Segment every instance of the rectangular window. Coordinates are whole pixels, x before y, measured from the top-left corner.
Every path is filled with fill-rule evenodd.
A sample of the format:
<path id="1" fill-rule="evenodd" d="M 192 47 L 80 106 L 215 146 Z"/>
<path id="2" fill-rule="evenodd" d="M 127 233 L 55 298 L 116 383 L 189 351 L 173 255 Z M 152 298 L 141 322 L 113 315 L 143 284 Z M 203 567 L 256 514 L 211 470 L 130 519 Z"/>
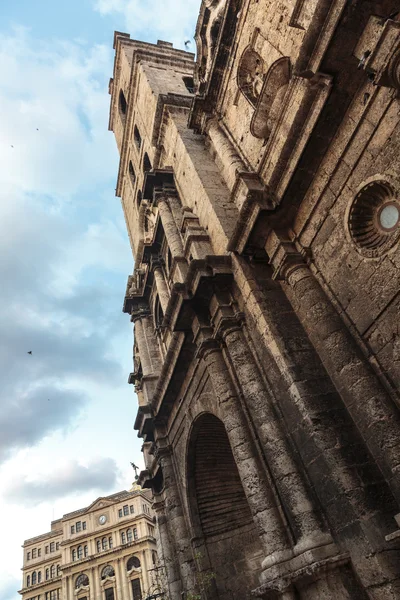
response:
<path id="1" fill-rule="evenodd" d="M 83 521 L 82 524 L 82 529 L 85 530 L 86 530 L 86 521 Z"/>
<path id="2" fill-rule="evenodd" d="M 139 579 L 135 579 L 131 581 L 132 590 L 133 600 L 141 600 L 142 596 L 141 591 L 140 581 Z"/>
<path id="3" fill-rule="evenodd" d="M 114 589 L 112 588 L 109 588 L 105 589 L 105 600 L 114 600 Z"/>
<path id="4" fill-rule="evenodd" d="M 59 542 L 56 542 L 56 550 L 59 550 Z"/>
<path id="5" fill-rule="evenodd" d="M 124 505 L 123 508 L 123 512 L 124 516 L 130 515 L 129 514 L 129 509 L 128 505 Z"/>
<path id="6" fill-rule="evenodd" d="M 45 554 L 48 554 L 49 552 L 49 547 L 47 544 L 45 547 Z"/>
<path id="7" fill-rule="evenodd" d="M 119 509 L 118 514 L 120 518 L 123 516 L 123 512 L 122 509 Z"/>
<path id="8" fill-rule="evenodd" d="M 31 558 L 31 552 L 29 552 L 31 551 L 27 552 L 27 560 L 30 560 Z"/>
<path id="9" fill-rule="evenodd" d="M 134 512 L 134 506 L 132 505 L 130 505 L 129 509 L 130 507 L 130 513 L 133 514 Z"/>
<path id="10" fill-rule="evenodd" d="M 71 525 L 71 534 L 74 534 L 75 532 L 75 526 L 73 525 Z"/>
<path id="11" fill-rule="evenodd" d="M 50 545 L 50 552 L 54 552 L 55 550 L 55 542 L 51 542 Z"/>
<path id="12" fill-rule="evenodd" d="M 46 600 L 59 600 L 59 589 L 58 589 L 47 592 L 46 593 Z"/>
<path id="13" fill-rule="evenodd" d="M 38 557 L 41 557 L 41 548 L 39 548 L 38 551 Z"/>
<path id="14" fill-rule="evenodd" d="M 82 528 L 81 523 L 79 520 L 77 523 L 76 521 L 76 531 L 77 533 L 81 531 Z"/>
<path id="15" fill-rule="evenodd" d="M 37 556 L 37 549 L 35 548 L 33 549 L 32 550 L 32 559 L 36 558 Z"/>

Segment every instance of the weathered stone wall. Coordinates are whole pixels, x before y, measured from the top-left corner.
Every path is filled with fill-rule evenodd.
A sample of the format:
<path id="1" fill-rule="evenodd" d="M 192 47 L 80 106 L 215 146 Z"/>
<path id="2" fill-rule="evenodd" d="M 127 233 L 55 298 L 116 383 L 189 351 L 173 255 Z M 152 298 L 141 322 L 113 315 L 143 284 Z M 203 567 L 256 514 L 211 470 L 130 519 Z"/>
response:
<path id="1" fill-rule="evenodd" d="M 205 593 L 208 599 L 279 598 L 283 600 L 381 600 L 400 598 L 400 548 L 396 531 L 400 499 L 399 331 L 399 222 L 384 228 L 383 207 L 399 207 L 399 72 L 396 52 L 400 52 L 400 26 L 393 1 L 296 0 L 292 2 L 207 0 L 202 4 L 196 37 L 198 55 L 195 71 L 197 93 L 192 103 L 182 78 L 192 67 L 183 54 L 164 43 L 155 46 L 120 40 L 117 45 L 110 119 L 122 154 L 116 193 L 121 195 L 136 262 L 134 275 L 130 278 L 123 308 L 135 323 L 135 369 L 129 380 L 137 385 L 140 401 L 135 427 L 144 440 L 146 464 L 140 482 L 153 489 L 170 595 L 177 600 L 214 573 Z M 117 96 L 125 85 L 129 106 L 123 138 Z M 135 125 L 143 139 L 138 147 Z"/>

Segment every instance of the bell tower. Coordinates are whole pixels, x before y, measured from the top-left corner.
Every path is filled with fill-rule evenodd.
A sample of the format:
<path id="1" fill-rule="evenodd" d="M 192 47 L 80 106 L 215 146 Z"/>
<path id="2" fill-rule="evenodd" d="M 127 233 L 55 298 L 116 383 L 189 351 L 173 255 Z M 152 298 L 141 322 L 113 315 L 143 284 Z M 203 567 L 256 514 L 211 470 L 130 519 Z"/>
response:
<path id="1" fill-rule="evenodd" d="M 139 217 L 144 179 L 146 173 L 159 166 L 162 152 L 159 142 L 159 136 L 166 114 L 172 109 L 188 113 L 193 99 L 193 83 L 194 55 L 185 51 L 174 49 L 171 43 L 159 40 L 156 44 L 147 43 L 131 40 L 129 34 L 115 32 L 114 37 L 115 56 L 113 77 L 110 81 L 109 90 L 111 97 L 110 107 L 109 130 L 114 132 L 120 156 L 120 160 L 116 193 L 121 199 L 133 253 L 135 258 L 143 233 L 139 228 L 144 219 Z"/>

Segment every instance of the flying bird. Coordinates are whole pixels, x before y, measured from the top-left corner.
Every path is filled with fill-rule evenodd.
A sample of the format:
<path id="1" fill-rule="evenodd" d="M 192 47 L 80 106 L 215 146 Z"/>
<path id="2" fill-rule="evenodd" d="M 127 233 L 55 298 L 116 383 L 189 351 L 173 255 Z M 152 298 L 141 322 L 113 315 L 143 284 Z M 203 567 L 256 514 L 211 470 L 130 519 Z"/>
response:
<path id="1" fill-rule="evenodd" d="M 26 352 L 30 355 L 32 355 L 32 351 L 30 351 Z"/>
<path id="2" fill-rule="evenodd" d="M 11 144 L 11 148 L 14 148 L 13 144 L 12 146 Z"/>
<path id="3" fill-rule="evenodd" d="M 187 40 L 185 41 L 184 42 L 184 43 L 186 50 L 191 43 L 191 40 Z"/>

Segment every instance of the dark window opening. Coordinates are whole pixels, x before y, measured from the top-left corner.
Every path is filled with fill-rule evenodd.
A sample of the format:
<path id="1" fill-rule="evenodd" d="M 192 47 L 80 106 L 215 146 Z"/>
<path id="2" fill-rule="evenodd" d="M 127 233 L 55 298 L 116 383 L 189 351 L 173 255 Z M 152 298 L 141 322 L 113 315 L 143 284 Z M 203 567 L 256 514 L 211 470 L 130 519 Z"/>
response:
<path id="1" fill-rule="evenodd" d="M 105 600 L 114 600 L 114 589 L 112 588 L 109 588 L 105 589 Z"/>
<path id="2" fill-rule="evenodd" d="M 187 89 L 190 94 L 194 94 L 194 82 L 193 77 L 183 77 L 183 81 Z"/>
<path id="3" fill-rule="evenodd" d="M 141 204 L 142 200 L 142 192 L 139 190 L 137 194 L 137 207 L 139 208 Z"/>
<path id="4" fill-rule="evenodd" d="M 138 150 L 140 150 L 142 141 L 141 136 L 137 127 L 136 125 L 134 128 L 134 141 Z"/>
<path id="5" fill-rule="evenodd" d="M 141 600 L 142 596 L 141 591 L 140 581 L 139 579 L 135 579 L 131 581 L 132 590 L 133 600 Z"/>
<path id="6" fill-rule="evenodd" d="M 141 563 L 138 557 L 134 556 L 133 556 L 128 560 L 127 565 L 127 569 L 128 571 L 132 569 L 133 568 L 140 568 L 141 564 Z"/>
<path id="7" fill-rule="evenodd" d="M 121 117 L 124 122 L 125 120 L 125 119 L 127 111 L 127 104 L 125 96 L 122 90 L 121 89 L 119 96 L 119 108 Z"/>
<path id="8" fill-rule="evenodd" d="M 102 571 L 101 575 L 101 579 L 105 579 L 106 577 L 110 577 L 115 576 L 115 573 L 113 568 L 111 565 L 107 565 Z"/>
<path id="9" fill-rule="evenodd" d="M 152 169 L 152 165 L 151 162 L 147 153 L 144 154 L 143 163 L 143 168 L 144 172 L 147 172 L 151 170 Z"/>
<path id="10" fill-rule="evenodd" d="M 129 174 L 132 186 L 134 186 L 135 185 L 136 177 L 132 162 L 130 160 L 129 165 Z"/>

